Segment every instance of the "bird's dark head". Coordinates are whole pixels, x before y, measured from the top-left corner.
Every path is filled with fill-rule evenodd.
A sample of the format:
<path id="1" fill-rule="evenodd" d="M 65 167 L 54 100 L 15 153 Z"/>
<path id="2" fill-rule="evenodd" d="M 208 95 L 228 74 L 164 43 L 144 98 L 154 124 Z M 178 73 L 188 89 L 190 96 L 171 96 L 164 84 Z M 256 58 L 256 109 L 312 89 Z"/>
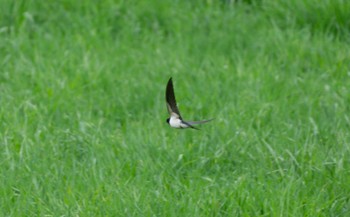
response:
<path id="1" fill-rule="evenodd" d="M 169 124 L 170 118 L 167 118 L 166 122 Z"/>

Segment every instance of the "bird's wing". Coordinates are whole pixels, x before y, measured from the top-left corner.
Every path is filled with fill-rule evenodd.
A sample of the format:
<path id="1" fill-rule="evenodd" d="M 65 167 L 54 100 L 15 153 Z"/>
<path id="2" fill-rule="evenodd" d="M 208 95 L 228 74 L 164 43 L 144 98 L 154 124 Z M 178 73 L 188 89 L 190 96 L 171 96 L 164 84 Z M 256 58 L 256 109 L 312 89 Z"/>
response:
<path id="1" fill-rule="evenodd" d="M 174 112 L 181 120 L 181 115 L 177 106 L 175 97 L 173 85 L 172 80 L 172 78 L 170 78 L 167 84 L 166 91 L 166 98 L 167 108 L 170 115 L 173 115 Z"/>
<path id="2" fill-rule="evenodd" d="M 200 124 L 208 122 L 213 120 L 214 119 L 209 119 L 209 120 L 195 121 L 186 121 L 187 124 L 192 125 Z"/>
<path id="3" fill-rule="evenodd" d="M 182 120 L 182 123 L 193 129 L 200 130 L 199 128 L 195 127 L 191 124 L 188 122 Z"/>

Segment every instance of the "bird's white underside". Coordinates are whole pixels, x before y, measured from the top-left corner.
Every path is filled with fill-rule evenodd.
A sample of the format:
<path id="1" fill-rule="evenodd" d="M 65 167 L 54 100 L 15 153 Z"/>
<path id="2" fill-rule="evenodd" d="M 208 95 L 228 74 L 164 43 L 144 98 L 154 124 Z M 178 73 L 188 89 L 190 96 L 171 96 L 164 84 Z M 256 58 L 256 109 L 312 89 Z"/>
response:
<path id="1" fill-rule="evenodd" d="M 189 126 L 183 123 L 182 122 L 177 116 L 173 116 L 173 114 L 170 118 L 169 123 L 171 127 L 176 128 L 188 128 Z"/>

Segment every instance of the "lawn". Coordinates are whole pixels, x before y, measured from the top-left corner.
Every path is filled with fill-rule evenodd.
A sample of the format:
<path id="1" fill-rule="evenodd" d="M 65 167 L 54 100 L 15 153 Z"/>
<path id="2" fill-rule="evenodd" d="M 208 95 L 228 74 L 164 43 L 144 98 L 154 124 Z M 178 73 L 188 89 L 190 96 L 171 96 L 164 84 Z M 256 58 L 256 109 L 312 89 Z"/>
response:
<path id="1" fill-rule="evenodd" d="M 274 1 L 242 0 L 173 1 L 167 0 L 133 1 L 70 1 L 0 0 L 0 161 L 0 216 L 251 216 L 350 216 L 350 25 L 349 2 L 341 0 Z M 185 120 L 215 119 L 196 130 L 191 129 L 181 130 L 170 128 L 166 121 L 168 115 L 165 103 L 165 88 L 169 77 L 173 78 L 178 105 Z"/>

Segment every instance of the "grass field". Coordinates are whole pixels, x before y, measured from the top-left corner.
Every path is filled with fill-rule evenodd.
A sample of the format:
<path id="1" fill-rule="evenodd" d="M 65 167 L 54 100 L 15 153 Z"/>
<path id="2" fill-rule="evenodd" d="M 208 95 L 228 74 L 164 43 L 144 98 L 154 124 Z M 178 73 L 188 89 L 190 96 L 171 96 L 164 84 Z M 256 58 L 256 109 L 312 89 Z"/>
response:
<path id="1" fill-rule="evenodd" d="M 350 23 L 349 2 L 341 0 L 275 1 L 178 1 L 162 0 L 144 1 L 39 1 L 31 0 L 15 1 L 1 0 L 0 23 L 0 216 L 277 216 L 350 216 Z M 185 119 L 193 120 L 216 118 L 213 122 L 200 126 L 201 131 L 171 129 L 165 121 L 168 116 L 165 104 L 165 87 L 169 77 L 173 77 L 178 104 Z"/>

